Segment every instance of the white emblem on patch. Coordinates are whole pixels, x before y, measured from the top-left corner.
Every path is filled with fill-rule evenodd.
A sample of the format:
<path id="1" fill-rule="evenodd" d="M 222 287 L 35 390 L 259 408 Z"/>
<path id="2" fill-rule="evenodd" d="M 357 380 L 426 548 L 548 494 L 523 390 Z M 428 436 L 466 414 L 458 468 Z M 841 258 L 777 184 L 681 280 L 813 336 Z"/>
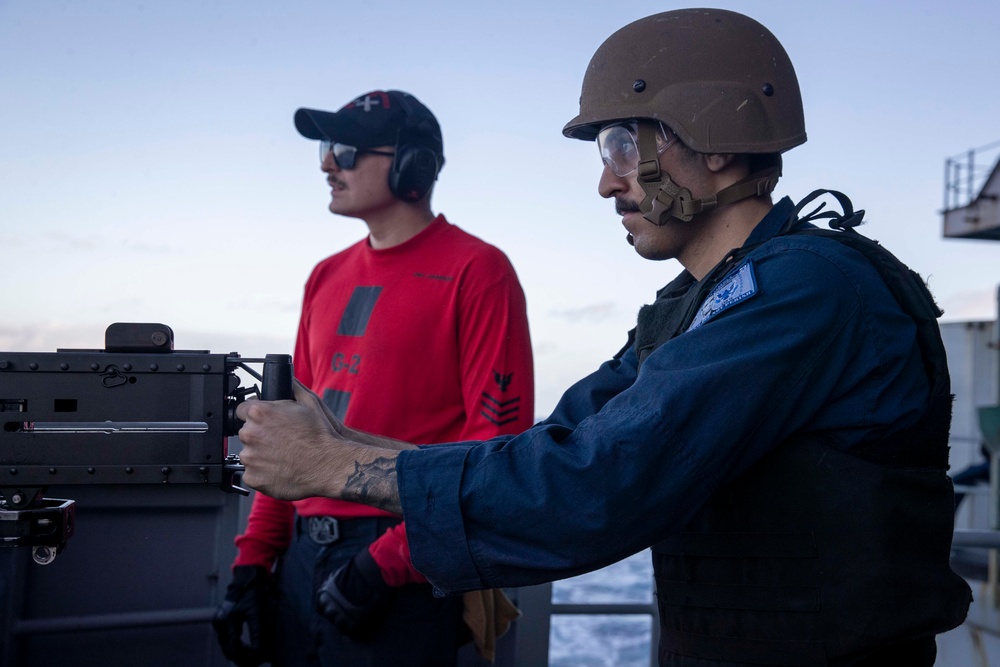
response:
<path id="1" fill-rule="evenodd" d="M 726 276 L 711 292 L 699 309 L 687 331 L 696 329 L 726 309 L 751 297 L 758 291 L 751 263 L 748 261 Z"/>

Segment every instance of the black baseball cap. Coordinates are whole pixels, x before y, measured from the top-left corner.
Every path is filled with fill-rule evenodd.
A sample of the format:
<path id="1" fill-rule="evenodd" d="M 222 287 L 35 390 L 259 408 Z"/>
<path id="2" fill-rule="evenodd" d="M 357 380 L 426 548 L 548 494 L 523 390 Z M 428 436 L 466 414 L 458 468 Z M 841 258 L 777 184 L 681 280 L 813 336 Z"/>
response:
<path id="1" fill-rule="evenodd" d="M 414 96 L 398 90 L 376 90 L 365 94 L 349 102 L 336 112 L 302 108 L 295 111 L 294 120 L 296 128 L 301 135 L 309 139 L 334 141 L 362 148 L 382 146 L 418 145 L 430 149 L 443 158 L 443 143 L 440 128 L 434 115 Z"/>

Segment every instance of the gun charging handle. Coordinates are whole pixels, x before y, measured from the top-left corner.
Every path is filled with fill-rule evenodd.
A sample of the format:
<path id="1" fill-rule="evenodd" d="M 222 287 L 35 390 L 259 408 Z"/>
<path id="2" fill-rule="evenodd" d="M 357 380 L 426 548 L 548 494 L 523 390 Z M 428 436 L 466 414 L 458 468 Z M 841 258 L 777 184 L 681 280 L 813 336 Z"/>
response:
<path id="1" fill-rule="evenodd" d="M 235 374 L 231 374 L 232 385 L 228 390 L 230 395 L 226 414 L 225 429 L 227 435 L 236 435 L 244 424 L 236 415 L 236 409 L 248 394 L 254 394 L 261 400 L 293 400 L 293 368 L 291 355 L 283 354 L 267 354 L 264 359 L 253 359 L 239 360 L 237 355 L 231 360 L 261 383 L 259 390 L 256 386 L 243 389 L 238 388 L 239 380 Z M 263 373 L 259 374 L 246 364 L 263 362 Z"/>
<path id="2" fill-rule="evenodd" d="M 267 354 L 264 359 L 262 375 L 258 375 L 246 366 L 240 365 L 261 381 L 260 400 L 293 400 L 293 368 L 291 355 L 283 354 Z M 239 486 L 238 480 L 244 469 L 237 455 L 229 455 L 224 466 L 227 477 L 221 486 L 224 490 L 237 492 L 248 496 L 249 491 Z M 236 408 L 250 390 L 238 391 L 238 396 L 232 397 L 228 406 L 226 423 L 228 434 L 236 435 L 244 423 L 236 417 Z"/>
<path id="3" fill-rule="evenodd" d="M 292 356 L 285 354 L 267 354 L 264 360 L 262 385 L 261 400 L 293 400 L 292 380 L 293 376 Z"/>

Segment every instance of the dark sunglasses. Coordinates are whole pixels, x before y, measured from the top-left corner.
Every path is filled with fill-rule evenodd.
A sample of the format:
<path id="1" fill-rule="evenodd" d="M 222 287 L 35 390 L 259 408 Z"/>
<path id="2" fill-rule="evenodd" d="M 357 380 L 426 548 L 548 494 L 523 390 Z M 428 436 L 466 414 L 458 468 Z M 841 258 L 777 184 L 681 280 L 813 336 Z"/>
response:
<path id="1" fill-rule="evenodd" d="M 392 157 L 396 153 L 371 149 L 360 148 L 327 140 L 320 140 L 320 156 L 321 162 L 325 161 L 327 154 L 331 154 L 336 165 L 341 169 L 346 170 L 350 170 L 355 167 L 356 161 L 358 155 L 369 154 L 388 156 Z"/>

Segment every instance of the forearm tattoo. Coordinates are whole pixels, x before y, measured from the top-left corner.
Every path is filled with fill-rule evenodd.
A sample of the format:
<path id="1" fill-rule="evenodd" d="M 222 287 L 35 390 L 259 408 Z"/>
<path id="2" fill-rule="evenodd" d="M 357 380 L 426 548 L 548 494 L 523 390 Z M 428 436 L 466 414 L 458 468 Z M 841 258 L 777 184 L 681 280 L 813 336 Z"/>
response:
<path id="1" fill-rule="evenodd" d="M 370 505 L 397 514 L 402 514 L 401 502 L 399 497 L 395 464 L 395 458 L 381 457 L 369 463 L 361 463 L 355 462 L 355 470 L 347 479 L 344 491 L 343 499 Z"/>

